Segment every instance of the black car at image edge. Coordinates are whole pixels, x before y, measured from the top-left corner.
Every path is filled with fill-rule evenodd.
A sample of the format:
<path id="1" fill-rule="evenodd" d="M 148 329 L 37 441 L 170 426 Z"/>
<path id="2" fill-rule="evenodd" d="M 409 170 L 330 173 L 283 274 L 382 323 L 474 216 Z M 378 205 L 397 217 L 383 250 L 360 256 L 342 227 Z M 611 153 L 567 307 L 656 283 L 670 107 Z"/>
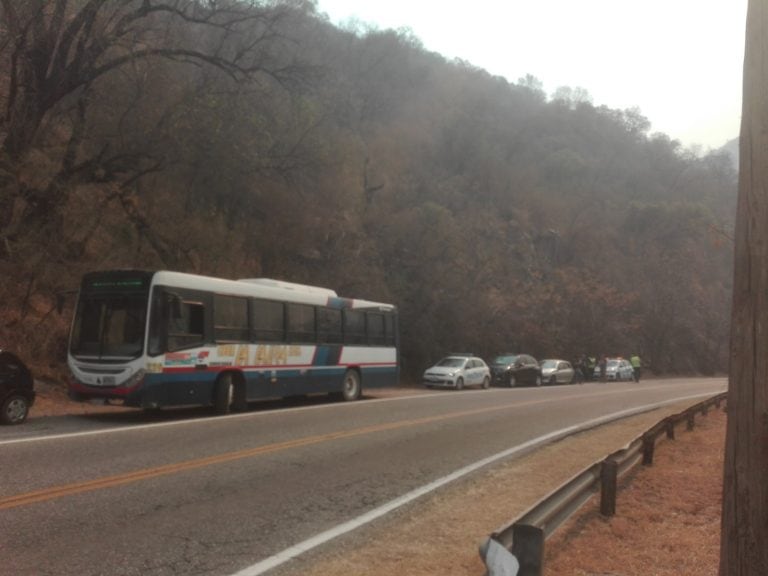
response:
<path id="1" fill-rule="evenodd" d="M 31 372 L 25 364 L 15 355 L 0 348 L 0 424 L 20 424 L 24 422 L 35 399 L 34 382 Z"/>

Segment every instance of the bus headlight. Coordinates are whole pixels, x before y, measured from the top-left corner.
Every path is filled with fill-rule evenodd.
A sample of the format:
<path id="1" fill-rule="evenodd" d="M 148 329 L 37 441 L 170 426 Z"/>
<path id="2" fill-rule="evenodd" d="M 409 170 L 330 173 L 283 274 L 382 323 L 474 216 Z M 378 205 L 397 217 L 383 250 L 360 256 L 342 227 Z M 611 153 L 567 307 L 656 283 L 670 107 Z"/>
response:
<path id="1" fill-rule="evenodd" d="M 123 387 L 131 388 L 141 383 L 144 378 L 146 373 L 145 369 L 142 368 L 138 370 L 124 382 Z"/>

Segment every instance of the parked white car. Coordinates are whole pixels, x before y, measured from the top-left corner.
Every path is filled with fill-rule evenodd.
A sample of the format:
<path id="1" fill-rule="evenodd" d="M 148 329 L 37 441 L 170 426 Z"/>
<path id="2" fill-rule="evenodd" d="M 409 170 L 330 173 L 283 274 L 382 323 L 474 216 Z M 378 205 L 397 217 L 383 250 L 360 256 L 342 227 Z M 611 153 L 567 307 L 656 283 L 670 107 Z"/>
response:
<path id="1" fill-rule="evenodd" d="M 622 358 L 608 358 L 606 362 L 605 379 L 611 381 L 634 381 L 634 371 L 629 361 Z M 600 375 L 599 366 L 595 369 L 594 376 L 595 380 L 599 381 Z"/>
<path id="2" fill-rule="evenodd" d="M 423 379 L 424 385 L 429 388 L 436 387 L 462 389 L 466 386 L 479 386 L 485 389 L 489 388 L 491 376 L 489 367 L 482 359 L 473 355 L 461 355 L 457 354 L 445 357 L 424 372 Z"/>

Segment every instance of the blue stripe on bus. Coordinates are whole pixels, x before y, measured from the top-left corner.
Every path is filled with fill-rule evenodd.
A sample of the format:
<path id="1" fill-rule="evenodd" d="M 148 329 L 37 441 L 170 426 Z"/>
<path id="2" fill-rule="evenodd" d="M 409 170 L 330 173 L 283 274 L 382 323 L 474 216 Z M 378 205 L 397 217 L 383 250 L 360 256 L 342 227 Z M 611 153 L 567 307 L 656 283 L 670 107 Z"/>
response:
<path id="1" fill-rule="evenodd" d="M 309 372 L 316 375 L 342 375 L 346 370 L 346 366 L 339 366 L 335 364 L 322 365 L 316 362 L 314 367 L 300 368 L 257 368 L 240 370 L 247 379 L 262 377 L 269 378 L 276 377 L 280 379 L 287 378 L 300 378 L 307 377 Z M 157 374 L 146 374 L 143 386 L 149 386 L 161 384 L 165 382 L 177 382 L 181 381 L 192 382 L 206 382 L 215 380 L 221 371 L 211 371 L 200 370 L 198 371 L 168 372 Z M 386 366 L 364 366 L 359 368 L 363 374 L 390 374 L 397 371 L 397 367 L 393 365 Z M 325 352 L 330 353 L 331 349 Z"/>
<path id="2" fill-rule="evenodd" d="M 335 297 L 329 297 L 328 300 L 327 305 L 329 308 L 341 310 L 341 309 L 352 308 L 352 300 L 347 298 Z"/>
<path id="3" fill-rule="evenodd" d="M 259 368 L 240 370 L 246 379 L 247 387 L 246 392 L 248 402 L 264 398 L 337 391 L 341 391 L 343 386 L 343 377 L 347 367 L 335 365 L 300 368 L 279 368 L 269 369 Z M 130 406 L 197 405 L 212 405 L 214 385 L 220 373 L 218 370 L 202 371 L 168 372 L 160 374 L 147 374 L 142 386 L 125 398 L 126 404 Z M 390 364 L 389 366 L 360 366 L 363 389 L 397 385 L 398 367 Z"/>
<path id="4" fill-rule="evenodd" d="M 327 346 L 318 346 L 317 345 L 313 362 L 313 366 L 334 366 L 338 365 L 341 355 L 342 349 L 342 345 L 331 345 Z"/>

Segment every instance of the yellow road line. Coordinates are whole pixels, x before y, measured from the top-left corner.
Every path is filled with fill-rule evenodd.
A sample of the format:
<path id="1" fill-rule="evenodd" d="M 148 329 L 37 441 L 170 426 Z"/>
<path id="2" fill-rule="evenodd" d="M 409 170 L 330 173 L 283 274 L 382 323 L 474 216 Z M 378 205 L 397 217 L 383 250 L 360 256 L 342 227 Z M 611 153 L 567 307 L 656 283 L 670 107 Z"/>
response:
<path id="1" fill-rule="evenodd" d="M 447 420 L 550 402 L 553 399 L 546 399 L 456 412 L 421 419 L 407 420 L 308 437 L 237 451 L 155 467 L 99 478 L 92 480 L 57 486 L 7 497 L 0 498 L 0 510 L 8 509 L 56 499 L 81 493 L 114 487 L 209 466 L 322 443 L 369 434 L 422 425 Z M 585 398 L 581 395 L 575 395 L 570 398 Z M 559 397 L 558 401 L 571 399 Z"/>

